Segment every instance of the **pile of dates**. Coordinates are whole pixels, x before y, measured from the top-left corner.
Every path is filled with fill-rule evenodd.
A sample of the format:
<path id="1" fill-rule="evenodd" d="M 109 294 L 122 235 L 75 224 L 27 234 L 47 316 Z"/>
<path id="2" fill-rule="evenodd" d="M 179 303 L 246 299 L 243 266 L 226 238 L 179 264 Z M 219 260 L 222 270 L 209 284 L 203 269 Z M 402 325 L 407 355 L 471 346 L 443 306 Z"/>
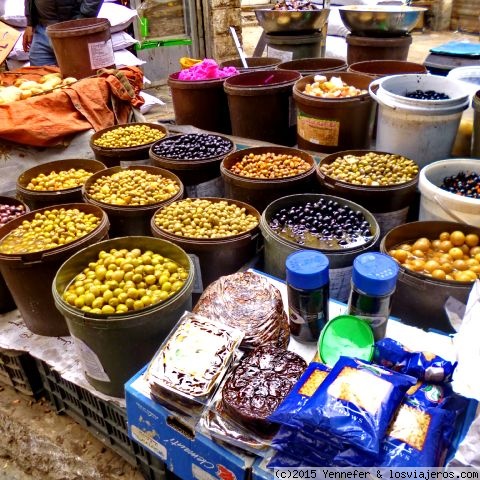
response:
<path id="1" fill-rule="evenodd" d="M 272 10 L 288 11 L 309 10 L 317 10 L 321 9 L 320 6 L 307 0 L 308 1 L 296 0 L 280 0 L 273 6 Z"/>
<path id="2" fill-rule="evenodd" d="M 334 250 L 357 247 L 366 243 L 372 238 L 371 226 L 361 211 L 356 211 L 347 206 L 334 201 L 322 198 L 314 202 L 309 202 L 280 209 L 273 215 L 269 224 L 272 230 L 283 238 L 308 247 L 329 250 Z"/>

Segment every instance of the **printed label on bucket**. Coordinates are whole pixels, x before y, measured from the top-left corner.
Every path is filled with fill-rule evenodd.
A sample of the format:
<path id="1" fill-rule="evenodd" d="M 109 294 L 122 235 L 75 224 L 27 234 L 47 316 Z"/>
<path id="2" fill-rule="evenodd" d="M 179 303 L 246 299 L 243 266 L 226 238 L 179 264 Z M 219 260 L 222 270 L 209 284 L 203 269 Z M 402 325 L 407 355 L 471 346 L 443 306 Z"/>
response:
<path id="1" fill-rule="evenodd" d="M 93 70 L 108 67 L 114 65 L 115 62 L 112 39 L 108 39 L 107 41 L 96 42 L 88 44 L 90 63 L 90 65 Z"/>
<path id="2" fill-rule="evenodd" d="M 329 274 L 330 285 L 329 286 L 330 293 L 330 297 L 336 300 L 346 303 L 348 299 L 350 293 L 351 285 L 351 279 L 353 267 L 354 266 L 344 267 L 345 268 L 330 269 Z"/>
<path id="3" fill-rule="evenodd" d="M 104 369 L 96 353 L 85 343 L 81 340 L 76 337 L 72 336 L 74 340 L 74 344 L 77 351 L 82 364 L 87 375 L 92 378 L 101 381 L 110 382 L 110 379 Z"/>
<path id="4" fill-rule="evenodd" d="M 311 143 L 328 146 L 338 146 L 339 142 L 340 122 L 333 120 L 321 119 L 312 117 L 300 111 L 299 110 L 297 120 L 297 132 L 302 138 Z"/>
<path id="5" fill-rule="evenodd" d="M 379 225 L 382 234 L 386 233 L 390 230 L 406 222 L 409 208 L 408 206 L 403 209 L 391 212 L 379 213 L 373 213 L 373 214 Z"/>
<path id="6" fill-rule="evenodd" d="M 185 186 L 185 189 L 188 197 L 192 198 L 211 197 L 224 197 L 224 185 L 222 177 L 216 177 L 215 179 L 195 185 Z"/>

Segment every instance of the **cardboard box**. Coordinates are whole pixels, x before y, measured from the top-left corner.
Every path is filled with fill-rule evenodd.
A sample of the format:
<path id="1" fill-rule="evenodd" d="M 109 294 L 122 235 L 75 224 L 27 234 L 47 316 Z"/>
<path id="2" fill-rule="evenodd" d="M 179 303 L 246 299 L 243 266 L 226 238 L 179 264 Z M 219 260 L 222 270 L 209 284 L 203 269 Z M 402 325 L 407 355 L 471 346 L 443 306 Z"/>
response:
<path id="1" fill-rule="evenodd" d="M 149 387 L 143 377 L 144 369 L 132 378 L 125 386 L 128 426 L 129 436 L 159 458 L 165 462 L 167 469 L 181 478 L 192 478 L 202 480 L 246 480 L 250 478 L 254 458 L 215 443 L 209 438 L 195 431 L 195 425 L 189 417 L 184 417 L 173 413 L 154 401 L 149 396 Z"/>
<path id="2" fill-rule="evenodd" d="M 7 57 L 12 50 L 20 36 L 21 36 L 21 32 L 10 26 L 0 21 L 0 64 L 4 62 Z"/>

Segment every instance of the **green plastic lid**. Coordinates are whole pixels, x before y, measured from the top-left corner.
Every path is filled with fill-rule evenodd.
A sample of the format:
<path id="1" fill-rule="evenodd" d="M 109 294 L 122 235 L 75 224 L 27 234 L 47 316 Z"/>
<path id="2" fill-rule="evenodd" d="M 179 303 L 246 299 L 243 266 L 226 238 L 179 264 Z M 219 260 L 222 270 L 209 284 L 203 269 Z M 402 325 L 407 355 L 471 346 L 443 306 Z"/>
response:
<path id="1" fill-rule="evenodd" d="M 318 344 L 318 350 L 321 361 L 330 367 L 334 366 L 340 356 L 345 356 L 352 357 L 368 361 L 372 359 L 374 348 L 374 337 L 372 329 L 367 321 L 354 316 L 346 315 L 341 315 L 329 321 L 323 329 L 320 336 Z"/>

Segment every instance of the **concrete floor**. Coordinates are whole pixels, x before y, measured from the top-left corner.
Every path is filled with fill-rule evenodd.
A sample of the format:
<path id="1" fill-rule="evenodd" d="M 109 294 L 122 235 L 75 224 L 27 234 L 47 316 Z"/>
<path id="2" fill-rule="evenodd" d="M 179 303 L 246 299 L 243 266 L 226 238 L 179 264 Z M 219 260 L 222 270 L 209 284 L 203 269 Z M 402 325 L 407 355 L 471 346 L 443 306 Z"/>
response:
<path id="1" fill-rule="evenodd" d="M 57 416 L 45 400 L 37 402 L 17 394 L 11 387 L 0 387 L 0 480 L 68 480 L 72 479 L 93 480 L 140 480 L 142 475 L 67 416 Z M 415 62 L 423 63 L 431 47 L 453 40 L 463 40 L 478 41 L 478 36 L 468 35 L 452 32 L 415 32 L 413 36 L 413 40 L 408 59 Z M 165 102 L 165 106 L 157 106 L 146 115 L 149 121 L 161 121 L 174 120 L 171 98 L 167 86 L 148 90 Z M 244 48 L 247 56 L 251 56 L 261 33 L 260 27 L 250 26 L 244 28 L 243 34 Z"/>

